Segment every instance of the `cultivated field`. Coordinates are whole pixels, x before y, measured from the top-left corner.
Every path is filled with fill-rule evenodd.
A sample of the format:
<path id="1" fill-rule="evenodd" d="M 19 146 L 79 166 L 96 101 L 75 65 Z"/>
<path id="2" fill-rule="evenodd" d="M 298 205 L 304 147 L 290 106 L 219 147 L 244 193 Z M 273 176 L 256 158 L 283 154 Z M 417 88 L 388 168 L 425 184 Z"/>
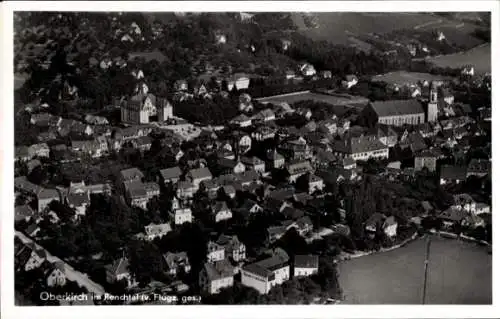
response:
<path id="1" fill-rule="evenodd" d="M 356 104 L 365 104 L 369 102 L 369 100 L 363 97 L 343 95 L 331 95 L 308 92 L 304 93 L 290 95 L 280 96 L 258 99 L 262 104 L 267 102 L 276 104 L 277 103 L 285 102 L 290 104 L 301 101 L 308 100 L 312 100 L 316 102 L 321 102 L 328 103 L 333 105 L 342 106 L 346 106 Z"/>
<path id="2" fill-rule="evenodd" d="M 421 291 L 423 284 L 423 274 L 426 244 L 422 238 L 401 248 L 389 252 L 371 255 L 339 263 L 339 280 L 348 304 L 419 304 L 421 300 Z M 427 291 L 426 304 L 492 304 L 492 256 L 487 253 L 487 248 L 460 241 L 433 237 L 430 250 L 430 256 Z"/>
<path id="3" fill-rule="evenodd" d="M 430 73 L 424 73 L 401 71 L 394 71 L 396 72 L 391 72 L 379 75 L 373 76 L 370 80 L 375 81 L 385 82 L 389 84 L 393 84 L 401 86 L 407 84 L 415 84 L 419 81 L 424 81 L 447 80 L 451 80 L 450 77 L 428 74 Z"/>
<path id="4" fill-rule="evenodd" d="M 490 43 L 485 45 L 479 46 L 468 51 L 461 53 L 432 57 L 427 60 L 431 62 L 440 67 L 444 67 L 459 68 L 463 66 L 468 64 L 473 65 L 476 73 L 482 73 L 491 72 L 491 47 Z"/>

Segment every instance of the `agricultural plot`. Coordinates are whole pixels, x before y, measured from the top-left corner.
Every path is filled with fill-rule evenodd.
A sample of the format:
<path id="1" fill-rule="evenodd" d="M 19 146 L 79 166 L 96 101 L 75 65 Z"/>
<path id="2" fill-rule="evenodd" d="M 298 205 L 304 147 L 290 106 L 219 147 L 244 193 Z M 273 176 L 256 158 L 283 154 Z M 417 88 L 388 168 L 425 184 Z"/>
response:
<path id="1" fill-rule="evenodd" d="M 423 268 L 425 256 L 425 240 L 420 239 L 405 246 L 389 252 L 371 255 L 339 263 L 339 279 L 347 304 L 419 304 L 421 300 L 421 293 L 423 285 Z M 431 244 L 426 299 L 426 304 L 492 304 L 492 257 L 487 252 L 487 248 L 460 241 L 434 237 Z"/>
<path id="2" fill-rule="evenodd" d="M 426 60 L 433 63 L 437 66 L 442 67 L 460 68 L 465 65 L 472 65 L 474 68 L 476 73 L 484 73 L 491 72 L 491 44 L 486 44 L 488 45 L 483 45 L 464 52 L 454 54 L 431 57 Z"/>
<path id="3" fill-rule="evenodd" d="M 371 79 L 372 81 L 383 82 L 396 85 L 401 86 L 409 84 L 415 84 L 420 81 L 427 81 L 432 82 L 430 81 L 445 80 L 451 80 L 450 77 L 428 74 L 430 73 L 424 73 L 401 71 L 394 71 L 396 72 L 391 72 L 384 74 L 373 76 Z"/>

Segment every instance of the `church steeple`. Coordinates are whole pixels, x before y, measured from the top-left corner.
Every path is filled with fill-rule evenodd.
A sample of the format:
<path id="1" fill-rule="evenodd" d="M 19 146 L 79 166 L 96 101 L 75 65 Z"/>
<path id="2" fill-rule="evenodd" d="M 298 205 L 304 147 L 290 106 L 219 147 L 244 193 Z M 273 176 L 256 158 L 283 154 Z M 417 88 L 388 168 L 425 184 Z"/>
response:
<path id="1" fill-rule="evenodd" d="M 427 108 L 427 122 L 433 122 L 437 121 L 438 113 L 438 92 L 436 86 L 432 85 L 430 90 L 430 94 L 429 101 Z"/>

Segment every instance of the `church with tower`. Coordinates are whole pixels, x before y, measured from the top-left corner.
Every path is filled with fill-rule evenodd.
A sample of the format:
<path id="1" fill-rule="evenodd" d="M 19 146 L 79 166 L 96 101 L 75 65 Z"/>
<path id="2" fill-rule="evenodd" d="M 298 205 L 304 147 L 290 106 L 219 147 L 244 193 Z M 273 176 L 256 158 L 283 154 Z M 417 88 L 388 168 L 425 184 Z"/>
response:
<path id="1" fill-rule="evenodd" d="M 414 99 L 402 100 L 373 101 L 363 109 L 361 114 L 367 125 L 372 126 L 378 124 L 397 126 L 410 125 L 418 125 L 427 122 L 436 122 L 438 118 L 438 91 L 436 86 L 432 86 L 430 91 L 428 103 Z"/>
<path id="2" fill-rule="evenodd" d="M 160 98 L 150 93 L 147 94 L 139 93 L 122 102 L 120 109 L 121 109 L 121 122 L 128 124 L 147 124 L 151 122 L 163 122 L 173 117 L 173 108 L 169 101 L 165 98 Z"/>

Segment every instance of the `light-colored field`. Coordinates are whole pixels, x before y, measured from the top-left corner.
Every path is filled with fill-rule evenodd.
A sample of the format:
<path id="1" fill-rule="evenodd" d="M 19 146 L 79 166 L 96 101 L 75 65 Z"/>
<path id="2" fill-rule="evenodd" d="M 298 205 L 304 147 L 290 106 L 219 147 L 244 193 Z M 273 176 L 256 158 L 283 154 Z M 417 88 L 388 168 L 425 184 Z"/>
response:
<path id="1" fill-rule="evenodd" d="M 308 100 L 312 100 L 316 102 L 321 102 L 328 103 L 333 105 L 344 106 L 355 104 L 365 104 L 369 102 L 369 100 L 363 97 L 342 95 L 338 95 L 334 96 L 330 95 L 309 92 L 307 93 L 303 93 L 283 96 L 279 96 L 259 99 L 258 100 L 263 103 L 269 102 L 270 103 L 276 103 L 285 102 L 290 104 L 301 101 Z"/>
<path id="2" fill-rule="evenodd" d="M 14 90 L 21 88 L 27 79 L 28 79 L 29 75 L 25 74 L 20 74 L 16 73 L 15 75 L 14 73 Z"/>
<path id="3" fill-rule="evenodd" d="M 479 46 L 468 51 L 461 53 L 446 55 L 438 56 L 427 59 L 429 61 L 440 67 L 444 67 L 459 68 L 463 66 L 468 64 L 473 65 L 476 73 L 481 73 L 491 72 L 491 47 L 490 43 L 485 45 Z"/>
<path id="4" fill-rule="evenodd" d="M 419 81 L 423 81 L 446 80 L 451 80 L 450 77 L 428 74 L 430 73 L 424 73 L 401 71 L 394 71 L 396 72 L 391 72 L 374 76 L 370 79 L 373 81 L 379 81 L 402 86 L 406 84 L 415 84 Z"/>
<path id="5" fill-rule="evenodd" d="M 345 296 L 347 304 L 421 304 L 421 293 L 423 285 L 423 274 L 426 244 L 422 238 L 401 248 L 389 252 L 371 255 L 339 263 L 339 280 Z M 492 256 L 487 253 L 487 248 L 461 241 L 433 237 L 430 249 L 430 257 L 428 277 L 426 304 L 492 304 Z"/>

